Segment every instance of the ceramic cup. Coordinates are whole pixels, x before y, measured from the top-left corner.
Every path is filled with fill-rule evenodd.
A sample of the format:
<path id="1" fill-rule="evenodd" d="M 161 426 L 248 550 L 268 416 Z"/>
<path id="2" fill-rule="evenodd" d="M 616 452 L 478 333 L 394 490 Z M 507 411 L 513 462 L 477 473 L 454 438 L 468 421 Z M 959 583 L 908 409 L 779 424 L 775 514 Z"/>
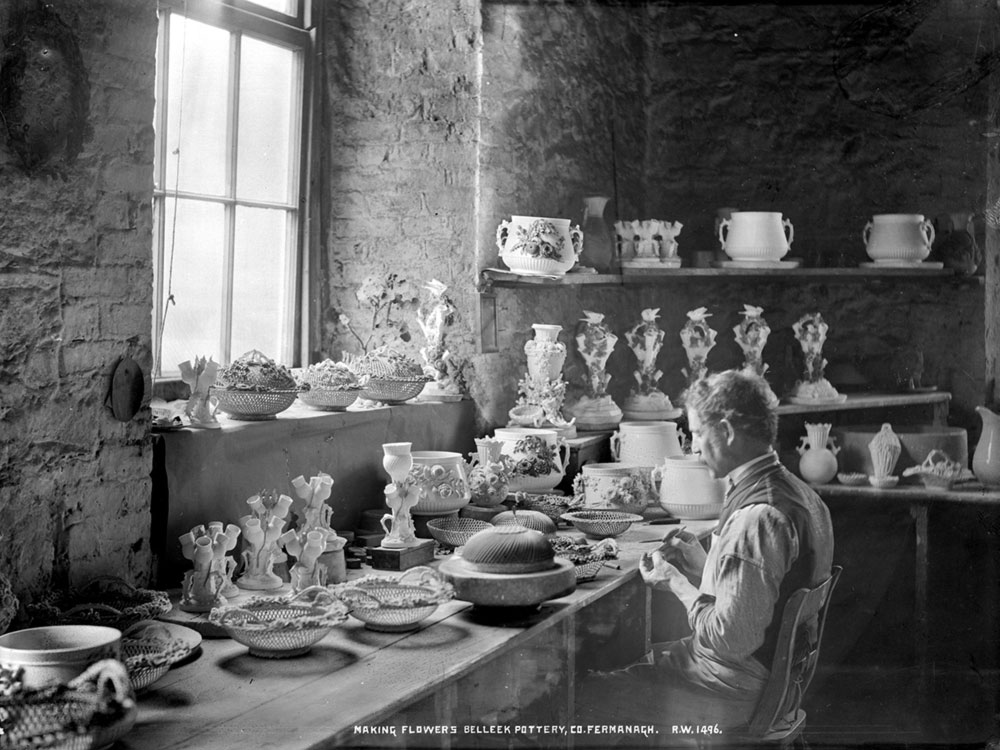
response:
<path id="1" fill-rule="evenodd" d="M 115 628 L 87 625 L 57 625 L 32 628 L 15 631 L 0 636 L 0 666 L 10 669 L 22 668 L 21 682 L 24 688 L 38 688 L 54 682 L 65 683 L 76 677 L 92 664 L 103 659 L 121 659 L 121 632 Z"/>

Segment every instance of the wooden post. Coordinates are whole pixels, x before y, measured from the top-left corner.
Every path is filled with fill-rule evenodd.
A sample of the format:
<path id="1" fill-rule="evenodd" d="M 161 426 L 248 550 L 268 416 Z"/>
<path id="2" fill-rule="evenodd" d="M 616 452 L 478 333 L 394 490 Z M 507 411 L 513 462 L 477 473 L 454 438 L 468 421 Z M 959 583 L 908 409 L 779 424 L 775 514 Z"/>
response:
<path id="1" fill-rule="evenodd" d="M 984 257 L 985 285 L 985 375 L 986 391 L 984 400 L 987 405 L 994 405 L 1000 400 L 997 385 L 1000 380 L 1000 72 L 995 71 L 990 77 L 987 132 L 987 196 Z"/>

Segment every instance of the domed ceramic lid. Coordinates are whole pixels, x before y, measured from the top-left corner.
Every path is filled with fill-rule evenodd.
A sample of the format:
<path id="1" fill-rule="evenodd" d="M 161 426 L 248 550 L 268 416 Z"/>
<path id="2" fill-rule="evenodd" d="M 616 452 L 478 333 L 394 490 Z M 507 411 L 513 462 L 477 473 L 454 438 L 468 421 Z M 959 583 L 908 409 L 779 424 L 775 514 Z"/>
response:
<path id="1" fill-rule="evenodd" d="M 511 524 L 482 530 L 474 534 L 466 543 L 461 556 L 470 569 L 486 573 L 519 574 L 535 572 L 552 568 L 555 564 L 554 552 L 546 536 L 540 532 L 520 525 Z"/>
<path id="2" fill-rule="evenodd" d="M 556 524 L 550 517 L 540 511 L 528 510 L 518 510 L 514 511 L 503 511 L 492 518 L 491 522 L 494 526 L 517 525 L 540 532 L 546 535 L 554 534 L 556 530 Z"/>

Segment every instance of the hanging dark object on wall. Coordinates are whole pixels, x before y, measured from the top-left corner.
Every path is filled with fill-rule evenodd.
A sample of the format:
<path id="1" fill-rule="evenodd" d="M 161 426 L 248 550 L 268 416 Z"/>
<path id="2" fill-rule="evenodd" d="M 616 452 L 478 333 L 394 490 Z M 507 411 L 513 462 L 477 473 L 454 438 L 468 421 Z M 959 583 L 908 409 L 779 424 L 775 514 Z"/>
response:
<path id="1" fill-rule="evenodd" d="M 60 159 L 70 164 L 81 151 L 84 143 L 90 136 L 89 116 L 90 86 L 82 55 L 72 29 L 62 21 L 49 4 L 39 3 L 36 7 L 12 18 L 10 29 L 4 40 L 5 50 L 0 65 L 0 113 L 7 133 L 9 147 L 18 157 L 26 170 L 31 171 Z"/>
<path id="2" fill-rule="evenodd" d="M 128 422 L 137 414 L 141 407 L 145 390 L 145 378 L 139 365 L 132 359 L 128 357 L 120 357 L 111 368 L 110 380 L 105 400 L 105 406 L 118 421 Z"/>

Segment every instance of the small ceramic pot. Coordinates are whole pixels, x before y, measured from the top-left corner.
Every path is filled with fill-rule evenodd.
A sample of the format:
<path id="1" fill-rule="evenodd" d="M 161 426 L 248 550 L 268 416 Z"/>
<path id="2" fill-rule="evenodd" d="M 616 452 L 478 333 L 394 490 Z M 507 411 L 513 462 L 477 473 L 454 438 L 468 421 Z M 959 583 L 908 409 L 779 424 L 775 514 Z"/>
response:
<path id="1" fill-rule="evenodd" d="M 10 632 L 0 637 L 0 667 L 11 669 L 22 668 L 21 682 L 24 688 L 38 688 L 54 682 L 65 683 L 76 677 L 92 664 L 103 659 L 121 659 L 121 632 L 115 628 L 87 625 L 57 625 L 32 628 Z"/>
<path id="2" fill-rule="evenodd" d="M 787 254 L 794 237 L 794 228 L 790 220 L 783 218 L 781 212 L 743 211 L 732 211 L 730 217 L 720 219 L 718 225 L 718 238 L 726 254 L 734 261 L 777 261 Z"/>
<path id="3" fill-rule="evenodd" d="M 654 468 L 651 473 L 652 479 L 658 490 L 660 503 L 669 513 L 678 506 L 693 506 L 698 505 L 721 506 L 724 501 L 725 491 L 725 480 L 714 478 L 708 466 L 699 458 L 692 456 L 669 457 L 660 465 Z"/>
<path id="4" fill-rule="evenodd" d="M 496 237 L 500 258 L 513 272 L 523 275 L 563 275 L 575 265 L 582 250 L 583 235 L 579 226 L 571 226 L 570 219 L 522 216 L 512 216 L 510 221 L 504 220 L 498 227 Z"/>
<path id="5" fill-rule="evenodd" d="M 935 238 L 935 231 L 931 222 L 918 214 L 880 214 L 875 216 L 863 227 L 862 238 L 869 256 L 875 263 L 921 262 L 929 255 Z"/>
<path id="6" fill-rule="evenodd" d="M 410 512 L 414 515 L 441 515 L 456 512 L 469 503 L 471 496 L 465 462 L 460 453 L 444 451 L 411 451 L 413 465 L 409 474 L 419 492 L 420 498 Z"/>
<path id="7" fill-rule="evenodd" d="M 610 437 L 610 447 L 614 460 L 626 464 L 650 467 L 659 466 L 665 458 L 683 454 L 676 424 L 668 421 L 623 421 L 616 432 Z"/>
<path id="8" fill-rule="evenodd" d="M 650 468 L 616 463 L 594 463 L 583 465 L 581 469 L 581 486 L 584 502 L 584 507 L 621 510 L 632 513 L 639 513 L 647 507 L 653 499 L 652 483 L 650 477 Z"/>

